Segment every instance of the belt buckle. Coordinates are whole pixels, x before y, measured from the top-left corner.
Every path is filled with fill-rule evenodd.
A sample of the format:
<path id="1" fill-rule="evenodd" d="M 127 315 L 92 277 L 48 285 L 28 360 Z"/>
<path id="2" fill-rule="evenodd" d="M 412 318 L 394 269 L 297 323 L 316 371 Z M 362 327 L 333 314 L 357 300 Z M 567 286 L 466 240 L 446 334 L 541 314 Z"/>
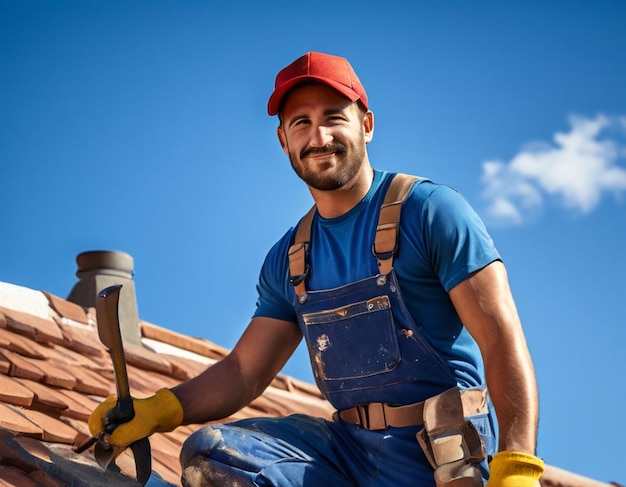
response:
<path id="1" fill-rule="evenodd" d="M 382 403 L 369 403 L 367 404 L 357 405 L 356 408 L 360 426 L 369 430 L 380 430 L 387 429 L 387 422 L 386 422 L 384 406 Z"/>

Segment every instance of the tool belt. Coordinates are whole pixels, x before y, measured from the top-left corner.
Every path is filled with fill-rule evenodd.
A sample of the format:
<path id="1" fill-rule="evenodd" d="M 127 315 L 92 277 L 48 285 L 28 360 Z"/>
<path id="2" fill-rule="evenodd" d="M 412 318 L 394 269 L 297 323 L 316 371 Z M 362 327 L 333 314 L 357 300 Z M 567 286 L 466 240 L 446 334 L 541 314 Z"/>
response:
<path id="1" fill-rule="evenodd" d="M 383 403 L 370 403 L 354 406 L 356 407 L 334 412 L 333 421 L 354 424 L 369 430 L 381 430 L 390 427 L 397 427 L 420 426 L 424 425 L 424 408 L 427 401 L 399 406 Z M 486 390 L 478 390 L 474 389 L 462 390 L 454 389 L 459 391 L 463 417 L 479 414 L 487 414 Z"/>
<path id="2" fill-rule="evenodd" d="M 370 403 L 335 412 L 333 416 L 333 420 L 354 424 L 369 430 L 383 430 L 389 427 L 424 426 L 416 435 L 419 443 L 434 471 L 434 476 L 437 487 L 483 487 L 483 481 L 478 465 L 486 456 L 482 439 L 472 422 L 467 418 L 475 415 L 488 413 L 487 398 L 487 391 L 472 389 L 465 390 L 455 387 L 422 402 L 413 404 L 396 406 L 383 403 Z"/>

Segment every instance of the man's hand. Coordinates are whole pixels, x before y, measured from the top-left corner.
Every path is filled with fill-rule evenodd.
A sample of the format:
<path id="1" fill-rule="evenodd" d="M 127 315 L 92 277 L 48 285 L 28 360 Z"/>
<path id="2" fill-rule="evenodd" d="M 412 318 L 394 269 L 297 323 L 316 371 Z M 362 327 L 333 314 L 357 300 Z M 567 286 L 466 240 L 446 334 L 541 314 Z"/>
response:
<path id="1" fill-rule="evenodd" d="M 486 487 L 538 487 L 540 478 L 544 470 L 544 461 L 534 456 L 519 452 L 504 451 L 496 454 L 490 463 L 490 476 Z"/>
<path id="2" fill-rule="evenodd" d="M 156 432 L 167 432 L 173 430 L 182 423 L 184 415 L 182 405 L 176 396 L 168 389 L 161 389 L 153 396 L 143 399 L 134 399 L 133 404 L 135 415 L 132 420 L 117 427 L 110 436 L 108 441 L 112 446 L 124 448 L 141 439 L 147 437 Z M 117 398 L 111 395 L 93 411 L 88 420 L 88 425 L 92 435 L 97 436 L 102 433 L 106 414 L 116 405 Z"/>

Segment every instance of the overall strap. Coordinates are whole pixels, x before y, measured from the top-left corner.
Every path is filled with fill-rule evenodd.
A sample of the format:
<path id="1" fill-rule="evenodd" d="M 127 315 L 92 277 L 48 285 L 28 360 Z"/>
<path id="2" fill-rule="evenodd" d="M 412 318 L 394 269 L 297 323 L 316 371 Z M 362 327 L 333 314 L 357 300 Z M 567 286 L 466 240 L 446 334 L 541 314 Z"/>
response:
<path id="1" fill-rule="evenodd" d="M 308 262 L 308 255 L 310 240 L 311 227 L 313 218 L 316 211 L 315 204 L 300 221 L 297 228 L 293 245 L 289 249 L 288 253 L 290 273 L 289 282 L 296 287 L 296 295 L 299 296 L 306 294 L 305 280 L 309 273 L 310 269 Z"/>
<path id="2" fill-rule="evenodd" d="M 389 273 L 393 266 L 393 259 L 397 251 L 401 209 L 403 203 L 406 198 L 413 183 L 419 179 L 419 177 L 398 173 L 392 181 L 387 191 L 380 211 L 375 240 L 372 249 L 374 255 L 378 261 L 379 273 L 385 275 Z"/>
<path id="3" fill-rule="evenodd" d="M 406 198 L 413 183 L 420 178 L 400 173 L 393 178 L 387 191 L 380 211 L 375 240 L 372 249 L 374 255 L 378 262 L 380 274 L 388 274 L 393 266 L 393 259 L 396 253 L 401 209 L 402 203 Z M 290 273 L 289 282 L 295 286 L 297 296 L 303 296 L 306 292 L 305 281 L 310 271 L 308 256 L 310 241 L 311 225 L 316 209 L 314 205 L 305 216 L 299 221 L 294 242 L 288 252 Z"/>

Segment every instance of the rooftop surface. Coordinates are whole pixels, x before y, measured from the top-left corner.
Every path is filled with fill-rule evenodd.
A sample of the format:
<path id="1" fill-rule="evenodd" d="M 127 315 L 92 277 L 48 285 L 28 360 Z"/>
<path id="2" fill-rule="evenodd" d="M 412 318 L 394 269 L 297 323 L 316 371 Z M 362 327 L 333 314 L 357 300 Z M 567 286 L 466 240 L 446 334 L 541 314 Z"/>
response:
<path id="1" fill-rule="evenodd" d="M 117 469 L 102 470 L 94 460 L 92 449 L 77 455 L 73 449 L 90 438 L 86 420 L 96 405 L 115 391 L 113 370 L 109 354 L 98 338 L 95 309 L 82 307 L 49 293 L 0 282 L 0 486 L 22 487 L 39 486 L 52 487 L 67 486 L 86 487 L 136 485 L 133 455 L 127 450 L 117 460 Z M 125 344 L 131 394 L 136 397 L 145 397 L 164 387 L 170 387 L 197 374 L 226 355 L 228 350 L 205 339 L 186 336 L 140 320 L 141 345 Z M 317 386 L 279 374 L 261 397 L 225 421 L 262 416 L 282 416 L 298 412 L 330 419 L 332 408 L 322 397 Z M 172 432 L 150 436 L 153 473 L 148 486 L 180 486 L 179 450 L 184 440 L 198 426 L 183 426 Z M 583 477 L 549 465 L 541 482 L 543 487 L 606 487 L 614 485 Z"/>

